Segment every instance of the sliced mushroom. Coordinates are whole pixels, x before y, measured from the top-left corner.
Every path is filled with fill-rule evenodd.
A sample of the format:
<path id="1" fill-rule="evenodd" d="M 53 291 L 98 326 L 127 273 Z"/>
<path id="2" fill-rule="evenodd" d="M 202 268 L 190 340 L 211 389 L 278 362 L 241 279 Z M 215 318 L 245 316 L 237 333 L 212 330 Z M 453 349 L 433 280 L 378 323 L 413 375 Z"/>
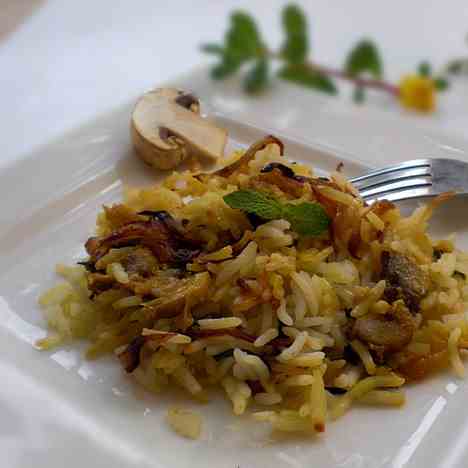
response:
<path id="1" fill-rule="evenodd" d="M 144 278 L 148 277 L 158 268 L 158 263 L 156 258 L 149 249 L 145 248 L 141 248 L 137 247 L 121 260 L 120 262 L 123 266 L 126 272 L 130 275 L 136 274 L 137 275 Z"/>
<path id="2" fill-rule="evenodd" d="M 160 88 L 144 94 L 137 103 L 132 115 L 131 126 L 131 136 L 138 155 L 149 164 L 158 169 L 170 169 L 175 167 L 189 156 L 202 156 L 215 160 L 223 155 L 227 137 L 227 132 L 199 114 L 199 100 L 192 95 L 173 88 Z"/>
<path id="3" fill-rule="evenodd" d="M 145 308 L 147 311 L 148 318 L 174 317 L 183 311 L 184 307 L 188 303 L 192 306 L 204 301 L 207 297 L 210 283 L 210 276 L 208 272 L 201 272 L 183 279 L 173 278 L 168 278 L 167 281 L 160 281 L 155 288 L 159 290 L 159 297 L 145 304 Z"/>
<path id="4" fill-rule="evenodd" d="M 398 351 L 402 349 L 411 341 L 414 331 L 414 323 L 411 314 L 401 301 L 397 301 L 394 305 L 392 312 L 385 315 L 368 315 L 357 319 L 352 330 L 352 334 L 368 344 L 373 349 L 374 347 L 382 353 Z"/>
<path id="5" fill-rule="evenodd" d="M 397 252 L 383 251 L 381 257 L 381 261 L 382 269 L 381 278 L 387 280 L 387 286 L 385 292 L 385 297 L 388 302 L 394 302 L 402 298 L 410 311 L 415 312 L 419 311 L 419 304 L 421 300 L 427 293 L 429 285 L 429 276 L 416 263 L 406 256 Z"/>

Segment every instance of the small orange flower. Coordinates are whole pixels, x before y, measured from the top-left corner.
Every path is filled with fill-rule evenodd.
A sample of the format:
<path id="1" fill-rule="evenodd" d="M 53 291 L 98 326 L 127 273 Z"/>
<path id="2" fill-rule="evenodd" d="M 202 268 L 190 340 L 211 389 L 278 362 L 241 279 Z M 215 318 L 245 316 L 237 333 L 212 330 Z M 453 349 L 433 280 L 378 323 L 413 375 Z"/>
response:
<path id="1" fill-rule="evenodd" d="M 434 111 L 436 102 L 436 90 L 433 80 L 429 78 L 417 75 L 408 75 L 402 79 L 399 85 L 399 98 L 402 105 L 409 109 L 416 110 L 420 112 L 427 113 Z"/>

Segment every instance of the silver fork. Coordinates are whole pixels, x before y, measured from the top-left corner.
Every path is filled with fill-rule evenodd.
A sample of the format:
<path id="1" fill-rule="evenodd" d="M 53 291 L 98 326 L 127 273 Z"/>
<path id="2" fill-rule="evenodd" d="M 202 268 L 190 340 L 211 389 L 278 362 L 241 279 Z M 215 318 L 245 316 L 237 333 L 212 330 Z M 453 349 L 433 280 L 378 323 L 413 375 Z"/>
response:
<path id="1" fill-rule="evenodd" d="M 394 201 L 435 196 L 448 191 L 454 191 L 458 194 L 468 195 L 468 163 L 450 159 L 417 159 L 376 170 L 349 180 L 358 189 L 362 197 L 368 202 L 384 199 Z"/>

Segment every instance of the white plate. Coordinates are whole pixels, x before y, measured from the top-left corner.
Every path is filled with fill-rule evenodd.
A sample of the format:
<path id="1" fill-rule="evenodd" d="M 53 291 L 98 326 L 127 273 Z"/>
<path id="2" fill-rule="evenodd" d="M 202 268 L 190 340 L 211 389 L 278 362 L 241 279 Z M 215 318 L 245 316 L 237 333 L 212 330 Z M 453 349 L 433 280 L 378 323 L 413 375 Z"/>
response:
<path id="1" fill-rule="evenodd" d="M 402 410 L 357 408 L 337 422 L 328 424 L 326 435 L 317 438 L 292 437 L 272 440 L 264 428 L 246 418 L 233 418 L 227 403 L 221 400 L 197 408 L 204 417 L 204 436 L 198 441 L 186 441 L 169 431 L 163 421 L 166 406 L 177 397 L 166 395 L 156 397 L 146 394 L 132 384 L 112 357 L 91 363 L 80 359 L 80 346 L 71 346 L 49 353 L 40 353 L 32 347 L 33 342 L 44 335 L 44 324 L 36 303 L 38 294 L 54 282 L 53 265 L 58 262 L 73 263 L 83 255 L 83 242 L 91 234 L 99 206 L 119 200 L 122 184 L 142 184 L 154 180 L 147 168 L 132 155 L 128 134 L 131 103 L 79 128 L 60 139 L 36 150 L 30 157 L 4 170 L 0 175 L 0 372 L 3 380 L 0 390 L 0 457 L 2 467 L 71 468 L 83 466 L 189 468 L 360 467 L 383 467 L 426 466 L 430 456 L 430 466 L 461 467 L 467 454 L 468 426 L 465 422 L 466 384 L 448 375 L 439 376 L 408 390 L 408 405 Z M 407 158 L 431 156 L 467 158 L 468 145 L 437 135 L 427 135 L 405 125 L 404 121 L 374 116 L 368 113 L 338 112 L 331 100 L 305 94 L 287 86 L 277 88 L 275 93 L 255 101 L 245 100 L 234 83 L 215 86 L 207 80 L 205 71 L 196 71 L 177 81 L 178 86 L 194 90 L 203 97 L 212 111 L 230 116 L 223 120 L 231 134 L 230 147 L 248 144 L 266 133 L 273 132 L 285 138 L 288 157 L 308 162 L 322 171 L 330 171 L 342 160 L 348 175 L 356 174 L 371 166 Z M 456 215 L 467 203 L 458 201 L 436 218 L 439 233 L 460 230 L 460 242 L 468 248 L 467 222 Z M 258 129 L 244 123 L 254 123 Z"/>

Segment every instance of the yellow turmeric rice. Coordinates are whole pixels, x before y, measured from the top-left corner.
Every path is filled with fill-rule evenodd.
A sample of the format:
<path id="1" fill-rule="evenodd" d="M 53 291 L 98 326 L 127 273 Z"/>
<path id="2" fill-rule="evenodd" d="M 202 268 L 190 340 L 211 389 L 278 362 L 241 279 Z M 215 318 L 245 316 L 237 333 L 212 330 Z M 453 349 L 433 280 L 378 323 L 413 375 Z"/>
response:
<path id="1" fill-rule="evenodd" d="M 399 406 L 406 400 L 402 388 L 406 382 L 419 380 L 440 369 L 450 367 L 459 376 L 464 376 L 463 352 L 468 346 L 468 255 L 455 247 L 452 239 L 432 240 L 426 232 L 433 210 L 450 195 L 437 197 L 405 218 L 394 204 L 383 200 L 368 206 L 339 171 L 326 178 L 316 177 L 311 169 L 290 161 L 283 154 L 283 145 L 275 137 L 267 137 L 244 151 L 236 152 L 227 166 L 209 175 L 175 171 L 160 185 L 142 189 L 127 189 L 122 203 L 103 208 L 97 219 L 96 235 L 84 244 L 89 256 L 76 266 L 57 265 L 57 273 L 66 280 L 41 295 L 39 301 L 51 333 L 37 344 L 44 350 L 79 338 L 89 340 L 88 359 L 114 352 L 127 374 L 153 393 L 178 385 L 196 400 L 206 400 L 216 387 L 225 393 L 236 416 L 249 410 L 256 420 L 269 422 L 275 430 L 288 431 L 324 432 L 326 423 L 340 416 L 354 403 Z M 201 422 L 190 414 L 187 421 L 193 426 L 182 431 L 188 437 L 198 437 Z M 181 432 L 184 411 L 170 412 L 169 420 Z"/>

